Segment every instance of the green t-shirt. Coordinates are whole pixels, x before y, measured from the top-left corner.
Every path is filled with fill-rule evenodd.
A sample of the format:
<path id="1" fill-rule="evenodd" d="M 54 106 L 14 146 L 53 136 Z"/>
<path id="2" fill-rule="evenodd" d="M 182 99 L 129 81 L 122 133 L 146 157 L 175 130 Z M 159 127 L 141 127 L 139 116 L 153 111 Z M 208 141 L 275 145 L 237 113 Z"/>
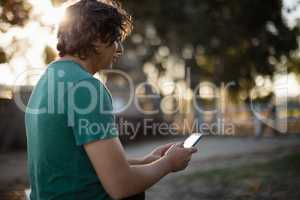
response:
<path id="1" fill-rule="evenodd" d="M 30 200 L 96 200 L 111 199 L 104 189 L 82 145 L 97 140 L 117 137 L 118 133 L 115 124 L 115 118 L 111 111 L 113 111 L 111 95 L 105 86 L 78 64 L 72 61 L 63 60 L 65 61 L 56 61 L 50 64 L 34 89 L 31 96 L 26 110 L 25 119 L 27 136 L 28 154 L 28 166 L 31 189 Z"/>

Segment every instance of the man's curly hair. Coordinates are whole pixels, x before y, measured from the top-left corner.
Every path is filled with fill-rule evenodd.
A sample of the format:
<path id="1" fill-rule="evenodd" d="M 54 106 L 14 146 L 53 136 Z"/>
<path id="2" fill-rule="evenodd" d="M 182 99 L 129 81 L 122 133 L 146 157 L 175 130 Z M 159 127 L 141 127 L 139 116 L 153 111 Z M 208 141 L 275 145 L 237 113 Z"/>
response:
<path id="1" fill-rule="evenodd" d="M 96 53 L 94 42 L 100 39 L 102 42 L 111 44 L 116 41 L 123 41 L 130 33 L 132 29 L 132 21 L 131 17 L 121 6 L 118 2 L 111 0 L 80 0 L 80 1 L 70 6 L 66 10 L 66 15 L 64 20 L 60 23 L 57 36 L 58 38 L 57 50 L 59 51 L 59 56 L 70 55 L 77 56 L 81 59 L 86 59 L 90 53 Z"/>

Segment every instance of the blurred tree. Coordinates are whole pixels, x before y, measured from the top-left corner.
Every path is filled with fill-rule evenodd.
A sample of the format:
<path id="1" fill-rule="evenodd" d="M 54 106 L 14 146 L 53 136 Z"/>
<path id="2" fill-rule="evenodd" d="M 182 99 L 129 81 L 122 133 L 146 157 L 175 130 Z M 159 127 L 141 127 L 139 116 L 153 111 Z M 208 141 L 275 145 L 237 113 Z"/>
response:
<path id="1" fill-rule="evenodd" d="M 31 4 L 26 1 L 22 0 L 1 0 L 0 3 L 1 8 L 0 13 L 0 20 L 2 27 L 3 25 L 3 23 L 7 23 L 11 25 L 16 25 L 23 26 L 26 22 L 28 20 L 30 9 L 31 11 Z"/>
<path id="2" fill-rule="evenodd" d="M 46 46 L 44 50 L 44 60 L 46 64 L 48 64 L 55 60 L 57 56 L 56 50 L 55 52 L 51 47 L 47 46 Z"/>
<path id="3" fill-rule="evenodd" d="M 68 0 L 51 0 L 52 3 L 54 7 L 57 7 L 63 4 L 63 3 L 67 1 Z"/>
<path id="4" fill-rule="evenodd" d="M 298 49 L 297 38 L 300 30 L 296 27 L 289 29 L 282 16 L 283 5 L 282 0 L 186 0 L 165 1 L 155 0 L 138 1 L 134 0 L 122 1 L 125 7 L 132 12 L 135 20 L 135 30 L 131 38 L 126 44 L 132 58 L 132 51 L 143 62 L 152 61 L 162 73 L 166 69 L 161 65 L 165 57 L 170 55 L 181 58 L 185 61 L 185 66 L 191 67 L 192 73 L 192 88 L 196 85 L 200 78 L 213 80 L 217 84 L 223 82 L 236 81 L 236 89 L 250 90 L 254 83 L 254 79 L 257 74 L 270 75 L 274 73 L 277 61 L 284 57 L 288 60 L 292 69 L 298 68 L 298 60 L 291 61 L 291 51 Z M 0 0 L 0 33 L 5 31 L 12 25 L 23 26 L 28 19 L 31 6 L 26 0 Z M 45 61 L 49 62 L 52 58 L 50 50 L 46 46 L 45 51 Z M 67 0 L 51 0 L 54 6 L 59 6 Z M 4 51 L 0 51 L 0 61 L 4 62 L 6 57 Z"/>
<path id="5" fill-rule="evenodd" d="M 6 54 L 5 53 L 1 47 L 0 50 L 0 64 L 3 63 L 7 62 Z"/>
<path id="6" fill-rule="evenodd" d="M 297 38 L 299 34 L 299 30 L 297 27 L 290 29 L 285 22 L 282 16 L 283 5 L 282 0 L 201 0 L 181 0 L 171 1 L 149 0 L 138 1 L 132 0 L 128 0 L 123 3 L 133 13 L 135 20 L 135 33 L 141 35 L 145 40 L 143 44 L 148 50 L 144 60 L 155 60 L 155 54 L 161 45 L 165 45 L 170 49 L 171 53 L 181 57 L 187 46 L 192 47 L 193 56 L 189 59 L 185 59 L 186 65 L 192 67 L 193 81 L 193 88 L 200 78 L 208 78 L 217 84 L 224 82 L 236 81 L 236 89 L 242 89 L 249 90 L 254 84 L 254 79 L 257 74 L 266 75 L 273 75 L 277 61 L 284 57 L 290 60 L 290 53 L 298 48 Z M 156 42 L 152 42 L 156 37 L 160 38 Z"/>
<path id="7" fill-rule="evenodd" d="M 7 30 L 13 26 L 24 26 L 28 20 L 30 11 L 32 7 L 31 6 L 27 1 L 17 0 L 1 0 L 0 3 L 0 36 L 2 32 L 4 34 Z M 0 46 L 0 63 L 4 63 L 8 61 L 8 57 L 3 49 Z"/>

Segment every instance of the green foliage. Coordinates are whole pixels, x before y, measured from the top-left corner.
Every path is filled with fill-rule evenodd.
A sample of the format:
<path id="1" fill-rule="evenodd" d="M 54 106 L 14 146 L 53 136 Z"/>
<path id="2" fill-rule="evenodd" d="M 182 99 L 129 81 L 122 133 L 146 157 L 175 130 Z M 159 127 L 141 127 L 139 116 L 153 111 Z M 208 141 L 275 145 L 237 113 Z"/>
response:
<path id="1" fill-rule="evenodd" d="M 44 50 L 44 59 L 46 64 L 48 64 L 55 60 L 57 56 L 57 54 L 51 47 L 47 46 L 46 46 Z"/>
<path id="2" fill-rule="evenodd" d="M 135 23 L 134 35 L 142 36 L 142 42 L 134 42 L 132 38 L 126 44 L 128 50 L 133 50 L 141 62 L 152 61 L 162 73 L 165 70 L 156 56 L 159 48 L 163 45 L 168 47 L 172 55 L 183 58 L 186 64 L 192 71 L 192 88 L 197 85 L 199 78 L 213 80 L 216 84 L 232 81 L 236 82 L 235 91 L 242 89 L 248 91 L 254 86 L 254 78 L 257 74 L 266 75 L 273 75 L 276 63 L 269 60 L 279 61 L 282 57 L 287 58 L 288 70 L 299 72 L 299 59 L 290 56 L 292 52 L 298 49 L 297 39 L 300 30 L 296 27 L 291 30 L 286 24 L 282 16 L 282 0 L 175 0 L 171 1 L 151 0 L 138 1 L 134 0 L 121 1 L 127 9 L 132 13 Z M 0 32 L 13 25 L 23 26 L 27 22 L 31 8 L 30 4 L 25 0 L 0 0 Z M 184 58 L 182 53 L 187 46 L 193 49 L 191 58 Z M 52 0 L 53 6 L 59 6 L 67 0 Z M 5 55 L 1 54 L 1 62 L 5 60 Z M 46 63 L 50 59 L 46 52 Z M 141 56 L 138 52 L 144 52 Z"/>
<path id="3" fill-rule="evenodd" d="M 53 6 L 56 7 L 60 6 L 61 5 L 68 0 L 51 0 Z"/>
<path id="4" fill-rule="evenodd" d="M 0 6 L 2 7 L 2 11 L 0 13 L 0 22 L 4 22 L 9 24 L 11 25 L 15 25 L 22 26 L 27 22 L 29 15 L 30 12 L 32 8 L 30 3 L 29 3 L 25 0 L 26 1 L 20 0 L 1 0 Z"/>
<path id="5" fill-rule="evenodd" d="M 5 63 L 7 62 L 7 58 L 5 53 L 1 47 L 0 48 L 0 64 Z"/>
<path id="6" fill-rule="evenodd" d="M 200 1 L 196 0 L 181 0 L 171 1 L 149 0 L 139 1 L 129 0 L 123 3 L 133 13 L 135 20 L 135 33 L 140 33 L 147 39 L 146 29 L 148 24 L 152 24 L 156 29 L 158 37 L 162 40 L 161 45 L 167 45 L 173 54 L 181 55 L 182 50 L 187 44 L 193 46 L 195 50 L 192 59 L 186 61 L 188 65 L 193 67 L 195 78 L 199 77 L 212 79 L 215 83 L 235 81 L 237 84 L 237 88 L 250 89 L 253 85 L 253 79 L 257 74 L 268 75 L 272 75 L 275 70 L 275 64 L 269 62 L 270 57 L 279 60 L 283 57 L 290 58 L 290 53 L 298 48 L 297 38 L 299 34 L 299 28 L 289 29 L 282 16 L 282 0 L 204 0 Z M 146 57 L 152 59 L 158 47 L 145 42 L 146 48 L 152 49 Z M 197 62 L 197 57 L 203 57 L 204 61 L 210 60 L 210 62 Z M 201 54 L 198 50 L 201 49 Z"/>

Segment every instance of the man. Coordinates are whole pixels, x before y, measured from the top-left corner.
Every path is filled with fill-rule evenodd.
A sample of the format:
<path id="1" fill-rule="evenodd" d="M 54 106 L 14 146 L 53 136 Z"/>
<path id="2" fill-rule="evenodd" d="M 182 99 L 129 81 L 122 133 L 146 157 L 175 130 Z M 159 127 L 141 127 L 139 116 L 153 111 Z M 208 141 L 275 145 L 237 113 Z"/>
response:
<path id="1" fill-rule="evenodd" d="M 58 35 L 58 43 L 57 48 L 59 52 L 60 58 L 50 64 L 34 89 L 29 101 L 26 113 L 26 127 L 28 142 L 28 159 L 31 190 L 30 200 L 96 200 L 129 198 L 130 199 L 144 198 L 144 191 L 160 180 L 164 175 L 181 170 L 187 167 L 192 154 L 196 152 L 195 148 L 185 149 L 179 144 L 168 144 L 158 148 L 148 155 L 141 159 L 127 159 L 122 146 L 118 138 L 118 133 L 114 125 L 114 120 L 111 96 L 106 87 L 97 79 L 92 76 L 100 70 L 111 67 L 112 63 L 124 52 L 121 43 L 131 31 L 131 17 L 115 2 L 103 2 L 95 0 L 82 0 L 67 8 L 65 20 L 60 24 Z"/>

